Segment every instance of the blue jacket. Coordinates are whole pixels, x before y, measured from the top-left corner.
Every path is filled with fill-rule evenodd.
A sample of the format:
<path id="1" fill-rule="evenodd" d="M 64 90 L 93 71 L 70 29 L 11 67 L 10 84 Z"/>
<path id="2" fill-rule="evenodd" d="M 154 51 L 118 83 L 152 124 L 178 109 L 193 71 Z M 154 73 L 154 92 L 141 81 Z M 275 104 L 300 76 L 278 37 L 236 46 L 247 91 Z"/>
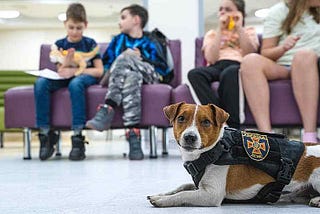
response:
<path id="1" fill-rule="evenodd" d="M 157 50 L 159 50 L 159 44 L 156 43 L 156 41 L 152 40 L 144 34 L 142 38 L 133 38 L 126 34 L 122 33 L 114 37 L 110 43 L 102 58 L 104 66 L 104 70 L 107 71 L 111 66 L 115 59 L 124 51 L 128 48 L 137 48 L 140 50 L 143 61 L 147 62 L 154 66 L 156 72 L 157 72 L 161 75 L 166 75 L 167 65 L 165 61 L 160 56 Z"/>

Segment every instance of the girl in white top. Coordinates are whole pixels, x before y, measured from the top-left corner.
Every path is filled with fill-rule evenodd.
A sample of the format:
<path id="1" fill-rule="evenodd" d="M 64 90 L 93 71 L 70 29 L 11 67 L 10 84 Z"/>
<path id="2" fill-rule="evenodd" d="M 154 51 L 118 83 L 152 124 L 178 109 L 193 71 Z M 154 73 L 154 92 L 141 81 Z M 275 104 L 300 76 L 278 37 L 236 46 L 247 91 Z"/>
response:
<path id="1" fill-rule="evenodd" d="M 320 55 L 320 15 L 319 11 L 320 7 L 320 0 L 292 0 L 279 3 L 273 6 L 265 20 L 261 55 L 255 54 L 249 54 L 243 60 L 241 66 L 241 75 L 244 91 L 253 116 L 260 131 L 271 132 L 271 127 L 269 106 L 270 98 L 268 80 L 285 79 L 291 79 L 295 98 L 301 115 L 304 129 L 303 142 L 317 142 L 316 124 L 317 122 L 317 113 L 319 97 L 319 76 L 317 62 Z"/>

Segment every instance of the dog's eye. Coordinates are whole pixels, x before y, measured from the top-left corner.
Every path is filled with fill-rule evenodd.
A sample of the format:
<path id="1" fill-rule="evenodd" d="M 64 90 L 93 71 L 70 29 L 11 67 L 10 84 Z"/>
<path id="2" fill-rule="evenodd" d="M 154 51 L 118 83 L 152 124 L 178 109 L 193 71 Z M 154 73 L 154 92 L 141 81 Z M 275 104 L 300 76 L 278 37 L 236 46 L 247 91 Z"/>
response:
<path id="1" fill-rule="evenodd" d="M 208 119 L 204 119 L 206 120 L 201 121 L 201 125 L 205 127 L 209 127 L 211 124 L 211 123 Z"/>
<path id="2" fill-rule="evenodd" d="M 183 116 L 179 116 L 177 119 L 178 122 L 181 123 L 185 121 L 185 117 Z"/>

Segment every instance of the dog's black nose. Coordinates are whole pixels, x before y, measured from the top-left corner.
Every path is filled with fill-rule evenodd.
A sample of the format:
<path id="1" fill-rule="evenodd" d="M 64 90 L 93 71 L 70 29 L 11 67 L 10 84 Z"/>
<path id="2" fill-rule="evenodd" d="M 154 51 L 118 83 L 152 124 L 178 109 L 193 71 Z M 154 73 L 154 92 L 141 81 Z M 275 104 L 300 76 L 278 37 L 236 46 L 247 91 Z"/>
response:
<path id="1" fill-rule="evenodd" d="M 184 138 L 184 140 L 187 144 L 191 144 L 195 142 L 196 140 L 197 142 L 197 135 L 194 133 L 189 133 L 185 134 L 183 138 Z"/>

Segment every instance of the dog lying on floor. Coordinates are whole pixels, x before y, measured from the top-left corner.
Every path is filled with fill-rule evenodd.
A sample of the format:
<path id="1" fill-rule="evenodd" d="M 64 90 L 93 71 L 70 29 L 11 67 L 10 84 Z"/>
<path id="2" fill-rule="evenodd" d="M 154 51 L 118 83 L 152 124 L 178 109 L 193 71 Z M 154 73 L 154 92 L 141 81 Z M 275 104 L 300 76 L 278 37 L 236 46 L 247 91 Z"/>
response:
<path id="1" fill-rule="evenodd" d="M 225 111 L 214 105 L 195 105 L 182 102 L 164 107 L 164 113 L 173 125 L 174 136 L 178 144 L 185 167 L 192 177 L 195 183 L 185 184 L 170 192 L 163 194 L 148 196 L 150 203 L 157 207 L 190 206 L 219 206 L 224 202 L 264 203 L 287 202 L 293 202 L 300 203 L 305 202 L 314 207 L 320 207 L 320 145 L 306 145 L 296 141 L 290 141 L 282 135 L 245 131 L 241 131 L 223 128 L 229 116 Z"/>

